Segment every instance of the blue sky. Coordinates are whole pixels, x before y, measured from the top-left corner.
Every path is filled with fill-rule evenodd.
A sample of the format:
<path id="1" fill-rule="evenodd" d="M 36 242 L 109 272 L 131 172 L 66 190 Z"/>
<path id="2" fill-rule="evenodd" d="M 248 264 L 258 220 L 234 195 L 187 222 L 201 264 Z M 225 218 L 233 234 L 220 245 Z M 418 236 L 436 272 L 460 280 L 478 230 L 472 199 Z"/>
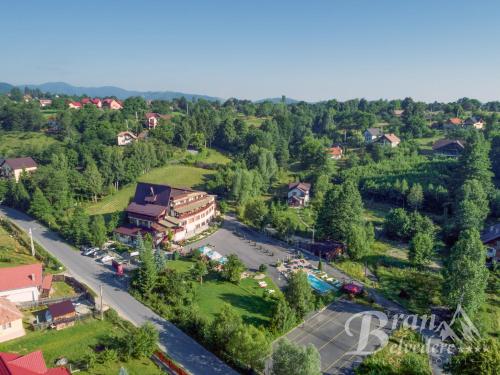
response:
<path id="1" fill-rule="evenodd" d="M 81 86 L 114 85 L 129 89 L 148 90 L 171 90 L 218 96 L 255 99 L 285 95 L 293 98 L 313 101 L 331 98 L 344 99 L 363 97 L 370 99 L 412 96 L 417 99 L 450 101 L 465 96 L 486 100 L 500 100 L 500 0 L 379 0 L 241 1 L 237 0 L 117 1 L 45 1 L 25 0 L 0 2 L 0 81 L 18 84 L 62 81 Z"/>

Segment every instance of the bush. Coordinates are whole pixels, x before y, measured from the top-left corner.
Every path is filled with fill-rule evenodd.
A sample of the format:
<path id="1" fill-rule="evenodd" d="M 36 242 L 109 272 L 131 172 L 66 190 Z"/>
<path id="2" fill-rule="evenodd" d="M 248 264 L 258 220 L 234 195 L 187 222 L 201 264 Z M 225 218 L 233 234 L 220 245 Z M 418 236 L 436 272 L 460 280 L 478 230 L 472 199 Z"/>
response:
<path id="1" fill-rule="evenodd" d="M 265 273 L 266 272 L 268 267 L 267 266 L 266 264 L 261 264 L 259 267 L 259 272 Z"/>

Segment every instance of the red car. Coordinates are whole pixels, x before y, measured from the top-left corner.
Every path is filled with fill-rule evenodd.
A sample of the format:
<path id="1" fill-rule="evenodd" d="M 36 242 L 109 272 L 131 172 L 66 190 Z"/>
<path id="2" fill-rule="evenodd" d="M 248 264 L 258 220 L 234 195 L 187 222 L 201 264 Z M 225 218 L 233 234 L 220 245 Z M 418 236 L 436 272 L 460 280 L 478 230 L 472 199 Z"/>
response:
<path id="1" fill-rule="evenodd" d="M 348 294 L 357 295 L 361 294 L 363 290 L 362 286 L 357 285 L 352 283 L 348 283 L 343 285 L 342 290 Z"/>

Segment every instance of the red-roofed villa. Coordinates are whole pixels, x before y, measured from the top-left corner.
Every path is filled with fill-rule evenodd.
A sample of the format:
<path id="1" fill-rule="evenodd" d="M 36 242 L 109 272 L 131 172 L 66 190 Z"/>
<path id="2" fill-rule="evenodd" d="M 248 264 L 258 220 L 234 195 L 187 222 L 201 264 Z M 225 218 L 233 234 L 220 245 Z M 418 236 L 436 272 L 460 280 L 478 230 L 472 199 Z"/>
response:
<path id="1" fill-rule="evenodd" d="M 64 367 L 52 368 L 47 368 L 42 352 L 39 350 L 25 355 L 0 352 L 0 375 L 71 375 L 70 371 Z"/>

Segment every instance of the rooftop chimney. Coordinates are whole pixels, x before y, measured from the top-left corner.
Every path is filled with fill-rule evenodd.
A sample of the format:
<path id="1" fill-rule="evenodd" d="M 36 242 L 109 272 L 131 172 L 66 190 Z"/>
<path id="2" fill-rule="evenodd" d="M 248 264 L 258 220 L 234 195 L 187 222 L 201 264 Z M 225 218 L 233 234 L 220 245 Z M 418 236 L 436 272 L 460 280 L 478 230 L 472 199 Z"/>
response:
<path id="1" fill-rule="evenodd" d="M 32 281 L 35 281 L 35 274 L 33 273 L 32 272 L 31 277 Z"/>

